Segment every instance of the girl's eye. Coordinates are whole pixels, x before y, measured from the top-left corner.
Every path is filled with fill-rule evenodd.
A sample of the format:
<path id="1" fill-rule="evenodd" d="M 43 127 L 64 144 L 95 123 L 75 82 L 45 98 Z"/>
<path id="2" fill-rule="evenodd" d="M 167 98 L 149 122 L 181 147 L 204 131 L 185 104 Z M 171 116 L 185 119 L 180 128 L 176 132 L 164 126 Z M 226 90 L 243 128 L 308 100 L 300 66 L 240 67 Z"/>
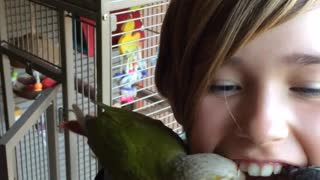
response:
<path id="1" fill-rule="evenodd" d="M 222 85 L 224 84 L 214 84 L 209 87 L 210 94 L 211 93 L 213 93 L 217 95 L 225 96 L 229 96 L 233 95 L 238 92 L 242 89 L 241 87 L 237 85 L 228 84 Z"/>
<path id="2" fill-rule="evenodd" d="M 316 88 L 302 87 L 294 87 L 289 89 L 301 95 L 308 97 L 320 97 L 320 88 Z"/>

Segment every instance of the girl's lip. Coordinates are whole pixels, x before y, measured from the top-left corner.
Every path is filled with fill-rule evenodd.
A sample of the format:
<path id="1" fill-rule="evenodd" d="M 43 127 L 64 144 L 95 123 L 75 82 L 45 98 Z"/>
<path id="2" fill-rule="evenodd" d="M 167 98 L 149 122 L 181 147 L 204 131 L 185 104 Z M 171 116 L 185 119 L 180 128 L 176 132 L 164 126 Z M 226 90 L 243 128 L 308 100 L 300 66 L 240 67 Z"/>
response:
<path id="1" fill-rule="evenodd" d="M 239 165 L 240 162 L 252 163 L 261 164 L 279 164 L 283 166 L 287 166 L 300 167 L 304 167 L 295 163 L 289 162 L 282 160 L 259 160 L 251 159 L 247 158 L 249 159 L 232 159 L 235 163 Z"/>
<path id="2" fill-rule="evenodd" d="M 256 177 L 246 176 L 246 180 L 289 180 L 289 177 L 278 175 L 277 176 L 263 177 Z"/>
<path id="3" fill-rule="evenodd" d="M 268 177 L 254 177 L 248 176 L 248 174 L 249 173 L 245 172 L 247 178 L 245 179 L 255 180 L 259 179 L 268 180 L 279 180 L 288 179 L 288 178 L 292 172 L 300 168 L 307 167 L 304 165 L 298 165 L 295 163 L 293 163 L 281 160 L 263 160 L 245 159 L 233 159 L 239 169 L 240 169 L 240 164 L 243 163 L 254 163 L 262 166 L 266 164 L 271 164 L 273 165 L 280 164 L 282 168 L 281 172 L 278 174 L 273 175 Z"/>

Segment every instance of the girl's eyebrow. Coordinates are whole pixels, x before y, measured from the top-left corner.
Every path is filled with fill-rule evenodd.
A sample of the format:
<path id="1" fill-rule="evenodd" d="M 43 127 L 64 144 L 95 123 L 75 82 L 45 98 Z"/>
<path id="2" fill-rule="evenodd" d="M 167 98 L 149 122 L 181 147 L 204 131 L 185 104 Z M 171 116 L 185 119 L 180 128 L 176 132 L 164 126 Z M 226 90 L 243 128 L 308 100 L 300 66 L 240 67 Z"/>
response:
<path id="1" fill-rule="evenodd" d="M 301 53 L 294 53 L 292 54 L 283 56 L 285 57 L 283 58 L 282 58 L 286 64 L 299 65 L 303 65 L 303 66 L 307 65 L 311 65 L 320 64 L 320 55 L 311 54 Z M 232 65 L 237 65 L 242 64 L 242 60 L 243 61 L 240 57 L 234 56 L 227 61 L 226 62 L 225 64 Z"/>
<path id="2" fill-rule="evenodd" d="M 242 59 L 241 58 L 236 56 L 232 56 L 230 59 L 225 62 L 225 64 L 232 65 L 238 65 L 242 63 Z"/>
<path id="3" fill-rule="evenodd" d="M 299 53 L 295 53 L 284 57 L 286 63 L 290 64 L 303 65 L 309 65 L 320 64 L 320 56 L 318 55 L 313 54 Z"/>

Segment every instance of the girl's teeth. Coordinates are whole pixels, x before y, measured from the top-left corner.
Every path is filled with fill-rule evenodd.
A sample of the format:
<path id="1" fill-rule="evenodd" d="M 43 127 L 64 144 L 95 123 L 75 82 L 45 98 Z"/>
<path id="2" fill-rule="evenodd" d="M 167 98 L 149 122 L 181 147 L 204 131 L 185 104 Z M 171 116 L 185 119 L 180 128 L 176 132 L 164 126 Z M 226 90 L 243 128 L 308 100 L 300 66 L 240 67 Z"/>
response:
<path id="1" fill-rule="evenodd" d="M 282 168 L 282 167 L 280 164 L 276 163 L 260 164 L 254 163 L 241 162 L 239 165 L 239 169 L 244 172 L 246 172 L 251 176 L 263 176 L 265 177 L 270 176 L 273 174 L 278 174 L 281 172 Z"/>
<path id="2" fill-rule="evenodd" d="M 282 170 L 282 166 L 280 164 L 276 164 L 274 167 L 273 172 L 275 174 L 280 174 L 281 170 Z"/>
<path id="3" fill-rule="evenodd" d="M 270 164 L 266 164 L 265 166 L 264 164 L 261 170 L 260 175 L 265 177 L 270 176 L 272 175 L 274 167 L 273 169 L 273 166 Z"/>
<path id="4" fill-rule="evenodd" d="M 248 167 L 248 174 L 251 176 L 259 176 L 260 174 L 260 166 L 259 168 L 258 164 L 254 163 L 250 163 Z"/>

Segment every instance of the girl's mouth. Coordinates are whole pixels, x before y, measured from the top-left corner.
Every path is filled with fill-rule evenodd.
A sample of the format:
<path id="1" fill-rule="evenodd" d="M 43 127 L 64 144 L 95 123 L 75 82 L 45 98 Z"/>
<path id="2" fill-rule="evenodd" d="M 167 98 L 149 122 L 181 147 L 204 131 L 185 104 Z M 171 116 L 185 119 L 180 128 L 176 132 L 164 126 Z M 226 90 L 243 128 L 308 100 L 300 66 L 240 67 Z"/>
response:
<path id="1" fill-rule="evenodd" d="M 274 176 L 264 177 L 258 177 L 246 176 L 246 180 L 290 180 L 289 177 L 282 175 L 272 175 Z"/>
<path id="2" fill-rule="evenodd" d="M 288 164 L 272 162 L 262 163 L 263 162 L 256 163 L 258 162 L 242 161 L 236 161 L 237 164 L 239 169 L 246 175 L 246 180 L 289 180 L 288 172 L 292 170 L 292 169 L 297 167 Z"/>
<path id="3" fill-rule="evenodd" d="M 263 163 L 247 162 L 241 161 L 238 165 L 238 166 L 241 171 L 246 173 L 250 175 L 251 176 L 258 177 L 256 176 L 267 177 L 272 175 L 276 175 L 280 174 L 284 165 L 279 163 Z"/>

